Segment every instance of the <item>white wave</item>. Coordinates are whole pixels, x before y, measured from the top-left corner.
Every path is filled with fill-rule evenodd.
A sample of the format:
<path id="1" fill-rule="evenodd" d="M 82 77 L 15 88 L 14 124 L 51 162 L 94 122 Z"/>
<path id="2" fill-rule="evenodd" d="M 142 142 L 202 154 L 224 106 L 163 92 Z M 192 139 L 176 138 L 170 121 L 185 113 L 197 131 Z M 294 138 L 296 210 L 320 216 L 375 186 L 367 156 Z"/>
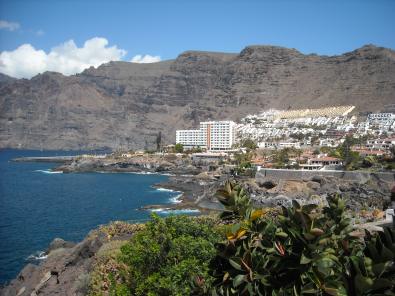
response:
<path id="1" fill-rule="evenodd" d="M 27 257 L 26 260 L 32 261 L 35 260 L 45 260 L 48 256 L 45 252 L 41 251 L 38 251 L 33 254 Z"/>
<path id="2" fill-rule="evenodd" d="M 157 191 L 168 192 L 180 192 L 178 191 L 177 191 L 170 189 L 158 187 L 156 189 Z"/>
<path id="3" fill-rule="evenodd" d="M 162 208 L 159 208 L 155 209 L 150 209 L 151 212 L 156 212 L 162 214 L 185 214 L 196 213 L 200 213 L 200 210 L 196 209 L 178 209 Z"/>
<path id="4" fill-rule="evenodd" d="M 179 198 L 181 198 L 183 194 L 181 193 L 182 194 L 178 194 L 178 195 L 171 198 L 170 197 L 170 202 L 173 203 L 178 204 L 176 203 L 180 203 L 183 201 Z"/>
<path id="5" fill-rule="evenodd" d="M 169 208 L 157 208 L 153 209 L 150 209 L 151 212 L 162 212 L 170 210 Z"/>
<path id="6" fill-rule="evenodd" d="M 62 171 L 58 171 L 44 170 L 35 170 L 35 172 L 39 172 L 47 174 L 59 174 L 63 173 Z"/>
<path id="7" fill-rule="evenodd" d="M 139 171 L 141 172 L 126 172 L 129 173 L 139 175 L 156 175 L 159 173 L 153 172 Z"/>

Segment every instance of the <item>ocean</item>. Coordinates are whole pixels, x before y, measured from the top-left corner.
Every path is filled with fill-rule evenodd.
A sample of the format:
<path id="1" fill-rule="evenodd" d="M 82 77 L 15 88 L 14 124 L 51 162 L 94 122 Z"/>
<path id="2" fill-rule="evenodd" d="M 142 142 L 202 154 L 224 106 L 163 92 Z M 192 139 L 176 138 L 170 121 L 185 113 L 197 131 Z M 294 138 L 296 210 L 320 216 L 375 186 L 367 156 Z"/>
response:
<path id="1" fill-rule="evenodd" d="M 4 284 L 15 277 L 27 262 L 38 262 L 42 251 L 46 249 L 51 241 L 57 237 L 67 240 L 77 242 L 83 239 L 89 231 L 102 224 L 117 220 L 147 221 L 151 212 L 139 209 L 144 205 L 176 203 L 180 193 L 164 189 L 156 189 L 151 186 L 167 180 L 168 176 L 152 174 L 114 173 L 74 173 L 68 174 L 50 172 L 50 169 L 57 165 L 53 163 L 40 163 L 10 162 L 13 158 L 25 156 L 39 156 L 72 155 L 77 153 L 61 151 L 34 151 L 5 149 L 0 151 L 0 284 Z M 162 215 L 170 214 L 165 210 L 155 210 Z M 176 214 L 186 212 L 171 212 Z"/>

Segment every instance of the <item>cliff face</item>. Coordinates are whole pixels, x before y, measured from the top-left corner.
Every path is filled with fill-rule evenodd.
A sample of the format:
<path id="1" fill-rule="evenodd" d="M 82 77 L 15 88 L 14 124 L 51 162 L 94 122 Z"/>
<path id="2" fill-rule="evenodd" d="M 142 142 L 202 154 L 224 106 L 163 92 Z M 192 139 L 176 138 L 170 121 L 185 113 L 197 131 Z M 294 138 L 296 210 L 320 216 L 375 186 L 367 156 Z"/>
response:
<path id="1" fill-rule="evenodd" d="M 395 102 L 395 51 L 370 45 L 339 56 L 304 55 L 293 49 L 269 46 L 249 46 L 237 54 L 232 54 L 190 51 L 181 54 L 177 59 L 153 64 L 136 64 L 125 62 L 110 62 L 95 69 L 91 67 L 80 74 L 67 77 L 57 73 L 48 72 L 35 76 L 31 80 L 0 77 L 0 147 L 42 148 L 47 149 L 87 149 L 108 147 L 113 148 L 121 147 L 133 149 L 154 147 L 157 133 L 161 131 L 165 143 L 175 142 L 175 129 L 195 127 L 201 120 L 239 119 L 249 113 L 256 113 L 265 108 L 296 108 L 348 104 L 357 106 L 356 111 L 379 111 L 387 104 Z"/>

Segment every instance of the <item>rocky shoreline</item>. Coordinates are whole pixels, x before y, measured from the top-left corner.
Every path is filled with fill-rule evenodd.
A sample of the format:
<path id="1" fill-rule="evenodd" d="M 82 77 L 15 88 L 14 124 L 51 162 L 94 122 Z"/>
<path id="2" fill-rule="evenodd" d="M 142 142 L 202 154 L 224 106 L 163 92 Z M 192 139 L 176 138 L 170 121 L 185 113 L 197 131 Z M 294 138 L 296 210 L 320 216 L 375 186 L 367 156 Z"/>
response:
<path id="1" fill-rule="evenodd" d="M 390 202 L 390 188 L 394 185 L 378 180 L 372 180 L 357 182 L 353 182 L 334 177 L 315 176 L 298 180 L 290 180 L 241 176 L 234 177 L 223 165 L 209 166 L 193 163 L 189 157 L 177 156 L 168 157 L 164 156 L 138 156 L 130 158 L 110 158 L 97 159 L 76 157 L 59 165 L 52 170 L 67 173 L 94 172 L 134 173 L 145 174 L 162 174 L 170 176 L 166 182 L 155 184 L 153 188 L 161 188 L 181 193 L 177 203 L 171 204 L 147 206 L 141 209 L 153 211 L 163 209 L 170 210 L 199 210 L 202 215 L 223 209 L 215 197 L 215 193 L 228 178 L 235 178 L 244 187 L 249 194 L 253 203 L 259 207 L 270 207 L 289 204 L 295 199 L 302 203 L 314 203 L 325 204 L 327 195 L 340 194 L 345 197 L 348 209 L 356 214 L 353 219 L 358 223 L 364 223 L 383 218 L 383 211 Z M 91 270 L 99 250 L 111 241 L 127 241 L 143 225 L 115 222 L 119 224 L 106 225 L 90 232 L 82 242 L 74 244 L 56 238 L 47 251 L 48 257 L 38 265 L 28 264 L 13 281 L 0 290 L 0 295 L 84 295 Z"/>
<path id="2" fill-rule="evenodd" d="M 177 203 L 163 205 L 148 205 L 142 209 L 159 209 L 165 207 L 170 210 L 191 209 L 196 209 L 203 213 L 207 213 L 212 210 L 219 210 L 223 207 L 213 198 L 217 188 L 230 176 L 221 171 L 221 178 L 214 178 L 213 175 L 206 172 L 204 167 L 194 165 L 191 159 L 172 155 L 151 155 L 149 156 L 139 156 L 127 158 L 114 158 L 94 159 L 76 158 L 53 169 L 55 171 L 61 171 L 65 173 L 94 172 L 128 173 L 147 174 L 160 174 L 169 176 L 168 181 L 153 185 L 156 188 L 162 188 L 178 192 L 182 194 L 178 199 Z"/>
<path id="3" fill-rule="evenodd" d="M 336 177 L 325 177 L 317 175 L 306 178 L 294 179 L 284 179 L 253 177 L 233 176 L 225 165 L 195 163 L 189 156 L 170 154 L 166 155 L 140 155 L 129 157 L 119 157 L 93 158 L 75 157 L 71 160 L 62 163 L 52 170 L 65 173 L 96 172 L 151 174 L 161 174 L 169 176 L 168 181 L 153 185 L 157 188 L 163 188 L 181 193 L 176 203 L 163 205 L 150 205 L 143 208 L 143 210 L 153 210 L 165 207 L 170 210 L 191 209 L 196 209 L 204 213 L 221 210 L 222 206 L 218 202 L 214 195 L 218 188 L 228 179 L 235 178 L 242 183 L 250 195 L 252 200 L 257 206 L 270 207 L 290 203 L 293 198 L 302 203 L 315 202 L 325 202 L 327 194 L 340 194 L 346 197 L 348 206 L 356 210 L 369 209 L 378 209 L 382 210 L 390 203 L 390 190 L 394 184 L 375 178 L 370 180 L 352 181 Z"/>
<path id="4" fill-rule="evenodd" d="M 41 261 L 38 265 L 28 263 L 22 270 L 17 277 L 0 290 L 0 296 L 44 295 L 74 295 L 72 296 L 86 295 L 89 285 L 90 273 L 93 269 L 95 264 L 100 258 L 100 253 L 113 243 L 123 243 L 130 239 L 136 231 L 142 229 L 143 224 L 130 224 L 118 221 L 110 224 L 101 226 L 88 234 L 85 239 L 78 243 L 67 242 L 59 238 L 54 239 L 46 252 L 46 259 Z"/>

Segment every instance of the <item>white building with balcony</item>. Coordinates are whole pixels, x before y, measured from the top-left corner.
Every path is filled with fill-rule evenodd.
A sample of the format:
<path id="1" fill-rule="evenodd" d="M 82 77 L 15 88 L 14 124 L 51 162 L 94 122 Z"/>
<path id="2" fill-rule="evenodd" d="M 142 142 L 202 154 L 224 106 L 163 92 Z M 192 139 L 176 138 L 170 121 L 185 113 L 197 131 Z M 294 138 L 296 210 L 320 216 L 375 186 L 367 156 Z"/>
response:
<path id="1" fill-rule="evenodd" d="M 368 115 L 368 120 L 371 121 L 390 121 L 395 120 L 395 114 L 393 113 L 373 113 Z"/>
<path id="2" fill-rule="evenodd" d="M 201 122 L 199 130 L 176 130 L 176 143 L 181 144 L 187 149 L 198 147 L 206 149 L 209 151 L 227 151 L 232 149 L 233 144 L 235 144 L 236 138 L 236 124 L 232 121 L 209 121 L 205 122 Z"/>

